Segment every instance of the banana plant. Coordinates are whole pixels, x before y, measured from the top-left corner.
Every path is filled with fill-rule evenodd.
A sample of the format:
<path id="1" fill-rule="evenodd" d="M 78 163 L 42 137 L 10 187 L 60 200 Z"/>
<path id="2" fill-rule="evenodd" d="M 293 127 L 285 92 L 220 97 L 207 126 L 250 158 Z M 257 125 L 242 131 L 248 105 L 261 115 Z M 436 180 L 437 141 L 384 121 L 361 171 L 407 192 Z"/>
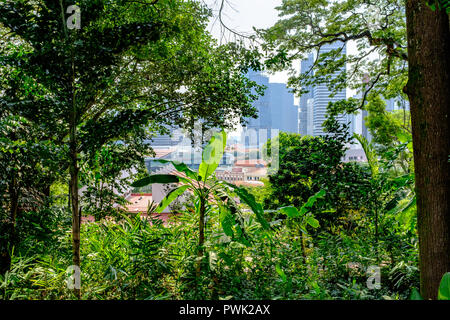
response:
<path id="1" fill-rule="evenodd" d="M 370 182 L 372 186 L 372 191 L 368 198 L 373 203 L 372 205 L 374 216 L 375 237 L 376 249 L 378 253 L 379 228 L 380 220 L 379 212 L 385 212 L 385 216 L 390 215 L 394 215 L 400 218 L 416 205 L 416 199 L 413 186 L 414 176 L 414 172 L 404 172 L 406 174 L 398 175 L 396 170 L 392 170 L 395 166 L 395 160 L 402 151 L 406 149 L 412 154 L 412 146 L 411 137 L 405 134 L 396 135 L 402 144 L 396 148 L 385 153 L 383 157 L 379 160 L 374 147 L 366 138 L 358 134 L 352 135 L 361 145 L 365 153 L 371 172 L 371 177 Z M 408 193 L 406 197 L 403 192 L 406 189 Z M 403 191 L 394 193 L 392 190 Z M 396 175 L 392 178 L 393 173 Z M 391 200 L 386 200 L 391 197 Z M 400 201 L 403 199 L 407 201 Z"/>
<path id="2" fill-rule="evenodd" d="M 437 299 L 440 300 L 450 300 L 450 272 L 448 272 L 443 275 L 438 290 Z M 413 288 L 411 293 L 410 296 L 410 300 L 423 300 L 423 299 L 419 292 L 416 288 Z"/>
<path id="3" fill-rule="evenodd" d="M 363 136 L 355 133 L 353 136 L 361 145 L 363 149 L 367 159 L 367 161 L 371 171 L 371 183 L 373 187 L 374 197 L 373 195 L 374 206 L 374 212 L 375 222 L 374 220 L 375 228 L 375 237 L 376 249 L 378 253 L 379 224 L 379 216 L 378 209 L 380 206 L 379 200 L 381 191 L 381 187 L 382 183 L 380 179 L 380 175 L 379 170 L 380 167 L 377 154 L 372 144 Z"/>
<path id="4" fill-rule="evenodd" d="M 303 239 L 303 234 L 308 235 L 307 227 L 309 226 L 315 229 L 319 227 L 319 222 L 314 216 L 311 210 L 314 204 L 319 198 L 323 198 L 325 195 L 325 191 L 321 190 L 309 198 L 299 209 L 293 206 L 287 206 L 279 208 L 278 207 L 278 211 L 285 215 L 294 222 L 294 225 L 300 229 L 300 234 L 299 234 L 302 253 L 303 258 L 307 258 L 306 257 L 305 249 Z"/>
<path id="5" fill-rule="evenodd" d="M 214 173 L 218 166 L 223 156 L 226 144 L 226 132 L 223 130 L 214 134 L 202 152 L 202 161 L 197 172 L 191 169 L 185 164 L 180 162 L 165 160 L 159 160 L 159 163 L 172 164 L 176 170 L 185 175 L 163 174 L 150 175 L 133 183 L 132 187 L 141 187 L 156 183 L 160 184 L 177 183 L 178 185 L 175 189 L 171 190 L 155 209 L 155 213 L 160 213 L 177 198 L 189 190 L 196 197 L 197 201 L 196 209 L 198 214 L 199 220 L 198 257 L 197 274 L 199 274 L 201 266 L 201 261 L 204 257 L 205 229 L 205 216 L 207 213 L 207 206 L 211 205 L 215 206 L 219 209 L 221 225 L 226 235 L 244 243 L 248 244 L 249 242 L 243 229 L 243 220 L 241 215 L 241 211 L 235 199 L 237 198 L 242 202 L 248 205 L 264 229 L 270 229 L 268 222 L 264 218 L 264 212 L 261 204 L 257 203 L 253 195 L 244 189 L 234 185 L 217 179 Z"/>
<path id="6" fill-rule="evenodd" d="M 378 177 L 379 171 L 379 164 L 377 155 L 375 150 L 372 144 L 363 136 L 355 133 L 353 136 L 361 145 L 363 149 L 365 154 L 371 171 L 372 179 L 376 179 Z"/>

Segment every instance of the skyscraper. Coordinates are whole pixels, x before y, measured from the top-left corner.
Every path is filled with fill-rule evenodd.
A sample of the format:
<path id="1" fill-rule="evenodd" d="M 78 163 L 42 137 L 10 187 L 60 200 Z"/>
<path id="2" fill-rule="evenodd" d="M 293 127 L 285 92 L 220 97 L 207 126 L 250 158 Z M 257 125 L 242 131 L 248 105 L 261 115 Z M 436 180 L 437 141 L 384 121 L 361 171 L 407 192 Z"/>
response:
<path id="1" fill-rule="evenodd" d="M 285 83 L 269 83 L 270 101 L 270 108 L 272 124 L 272 129 L 279 129 L 280 131 L 294 133 L 298 133 L 298 107 L 294 103 L 294 97 L 287 87 Z"/>
<path id="2" fill-rule="evenodd" d="M 308 99 L 306 105 L 306 111 L 307 115 L 306 120 L 306 135 L 308 135 L 312 136 L 314 131 L 313 123 L 314 121 L 314 99 L 312 98 L 310 99 Z"/>
<path id="3" fill-rule="evenodd" d="M 397 110 L 403 110 L 409 111 L 409 101 L 406 100 L 400 97 L 397 97 L 393 98 L 386 100 L 386 109 L 389 113 L 390 112 Z"/>
<path id="4" fill-rule="evenodd" d="M 287 88 L 285 83 L 269 83 L 269 78 L 258 72 L 251 71 L 247 74 L 249 79 L 256 82 L 257 84 L 267 86 L 263 96 L 260 96 L 257 100 L 253 102 L 253 106 L 257 109 L 258 115 L 257 119 L 250 118 L 246 119 L 248 123 L 246 126 L 247 129 L 256 129 L 258 137 L 257 140 L 258 145 L 265 142 L 263 140 L 270 138 L 271 129 L 276 129 L 285 132 L 298 133 L 298 107 L 294 103 L 294 94 Z M 260 137 L 261 130 L 267 130 L 265 134 Z"/>
<path id="5" fill-rule="evenodd" d="M 314 85 L 313 90 L 314 105 L 313 106 L 314 111 L 313 122 L 313 135 L 315 136 L 324 135 L 325 133 L 323 129 L 323 123 L 326 119 L 327 111 L 327 107 L 330 102 L 334 102 L 346 99 L 346 89 L 343 89 L 337 92 L 331 97 L 332 92 L 328 89 L 327 83 L 320 84 Z M 346 55 L 346 44 L 342 44 L 341 42 L 336 42 L 331 44 L 327 44 L 321 47 L 319 54 L 327 53 L 333 50 L 342 48 L 342 55 Z M 340 123 L 344 124 L 348 124 L 349 120 L 346 115 L 340 115 L 337 119 Z M 347 69 L 345 64 L 331 76 L 335 78 Z"/>
<path id="6" fill-rule="evenodd" d="M 270 129 L 272 125 L 271 116 L 271 112 L 269 106 L 271 99 L 271 93 L 269 89 L 269 78 L 265 76 L 258 72 L 250 71 L 248 74 L 248 78 L 255 82 L 259 85 L 263 85 L 267 87 L 265 91 L 263 96 L 260 96 L 257 100 L 253 102 L 253 106 L 257 109 L 258 118 L 247 118 L 248 123 L 246 127 L 249 129 Z"/>
<path id="7" fill-rule="evenodd" d="M 312 86 L 308 86 L 303 89 L 308 92 L 300 96 L 300 103 L 299 107 L 300 111 L 299 116 L 299 133 L 302 135 L 313 134 L 310 132 L 308 132 L 308 104 L 308 100 L 313 99 L 313 90 Z M 307 59 L 301 61 L 301 74 L 305 74 L 309 72 L 314 63 L 314 54 L 309 54 Z"/>

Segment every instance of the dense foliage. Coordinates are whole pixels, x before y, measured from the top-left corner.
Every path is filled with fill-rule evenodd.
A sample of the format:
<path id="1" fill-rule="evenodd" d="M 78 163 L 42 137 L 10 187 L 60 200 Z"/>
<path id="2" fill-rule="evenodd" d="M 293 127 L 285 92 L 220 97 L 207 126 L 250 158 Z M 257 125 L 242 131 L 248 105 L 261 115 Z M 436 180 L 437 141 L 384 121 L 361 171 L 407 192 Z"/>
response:
<path id="1" fill-rule="evenodd" d="M 284 0 L 279 8 L 281 18 L 272 28 L 258 31 L 266 56 L 238 41 L 219 45 L 206 30 L 212 12 L 202 1 L 188 0 L 125 1 L 85 0 L 76 1 L 82 11 L 80 28 L 71 28 L 67 16 L 71 0 L 0 0 L 0 299 L 409 299 L 420 299 L 419 288 L 425 297 L 450 299 L 450 273 L 445 273 L 448 253 L 425 236 L 429 251 L 419 244 L 418 231 L 446 230 L 445 210 L 435 198 L 428 203 L 423 191 L 433 185 L 430 177 L 422 175 L 427 166 L 414 161 L 425 149 L 436 153 L 440 171 L 435 175 L 437 187 L 445 191 L 442 157 L 447 150 L 429 150 L 422 137 L 434 136 L 427 124 L 419 136 L 410 129 L 419 120 L 412 115 L 423 106 L 387 112 L 383 99 L 415 97 L 419 71 L 407 68 L 408 57 L 404 0 L 382 0 L 377 7 L 364 0 L 329 1 Z M 264 145 L 270 168 L 263 187 L 240 187 L 217 179 L 215 173 L 226 148 L 226 129 L 233 129 L 250 117 L 258 117 L 253 103 L 264 90 L 245 76 L 249 70 L 260 70 L 263 64 L 271 70 L 293 69 L 296 60 L 333 42 L 343 46 L 318 55 L 310 72 L 290 76 L 289 83 L 300 95 L 308 85 L 326 83 L 333 92 L 347 88 L 361 90 L 361 99 L 352 98 L 328 104 L 327 134 L 317 137 L 280 133 Z M 184 127 L 193 139 L 198 124 L 202 130 L 220 129 L 204 147 L 201 164 L 195 171 L 183 163 L 163 160 L 159 161 L 174 168 L 171 174 L 148 174 L 144 158 L 155 155 L 151 139 L 175 126 Z M 150 203 L 144 216 L 127 213 L 124 193 L 132 187 L 142 187 L 157 183 L 171 189 L 159 204 Z M 364 121 L 373 137 L 372 142 L 360 135 L 351 136 L 334 118 L 341 113 L 356 113 L 361 108 L 368 112 Z M 342 161 L 349 144 L 359 142 L 368 161 L 361 162 Z M 425 13 L 448 18 L 448 6 L 446 1 L 426 1 Z M 164 223 L 158 215 L 180 196 L 185 199 Z M 73 288 L 72 266 L 81 266 L 81 288 Z M 438 275 L 430 265 L 428 252 L 439 252 Z M 341 54 L 348 41 L 356 41 L 358 54 Z M 435 239 L 450 244 L 448 232 L 440 232 Z M 443 124 L 435 135 L 446 143 Z M 419 43 L 409 31 L 409 45 Z M 438 292 L 436 278 L 445 272 Z M 434 224 L 422 217 L 442 219 Z M 416 217 L 420 206 L 426 214 Z M 95 222 L 81 219 L 93 215 Z M 415 188 L 419 176 L 423 184 Z M 352 66 L 343 71 L 344 62 Z M 420 166 L 422 177 L 415 174 Z"/>
<path id="2" fill-rule="evenodd" d="M 417 274 L 415 244 L 411 244 L 396 254 L 398 262 L 395 266 L 390 265 L 382 268 L 382 290 L 369 290 L 366 285 L 368 265 L 375 260 L 373 252 L 361 233 L 355 238 L 343 231 L 335 235 L 324 234 L 317 238 L 315 246 L 306 248 L 307 260 L 303 260 L 295 234 L 279 220 L 272 223 L 273 231 L 269 236 L 251 216 L 245 216 L 245 226 L 253 244 L 246 246 L 227 237 L 220 225 L 218 212 L 211 212 L 208 223 L 206 248 L 208 260 L 199 277 L 196 273 L 198 215 L 193 210 L 188 210 L 181 216 L 173 217 L 173 225 L 167 226 L 154 221 L 148 222 L 139 218 L 124 218 L 118 221 L 104 221 L 82 225 L 82 299 L 295 299 L 343 299 L 408 298 L 411 288 L 417 285 Z M 42 224 L 36 223 L 27 243 L 28 254 L 14 252 L 12 270 L 0 277 L 0 294 L 3 299 L 50 299 L 73 298 L 73 292 L 66 287 L 66 270 L 71 261 L 70 250 L 70 233 L 55 234 L 48 241 L 42 233 L 36 232 Z M 52 248 L 47 247 L 42 251 L 44 241 L 52 244 Z M 38 245 L 41 250 L 38 255 L 36 249 Z"/>
<path id="3" fill-rule="evenodd" d="M 137 187 L 150 183 L 183 183 L 170 192 L 158 207 L 148 209 L 155 214 L 150 220 L 135 216 L 122 215 L 82 225 L 81 257 L 83 262 L 82 275 L 82 298 L 87 299 L 405 299 L 418 284 L 417 240 L 413 207 L 398 206 L 389 211 L 384 209 L 377 226 L 373 224 L 373 203 L 369 201 L 354 201 L 350 194 L 340 192 L 339 200 L 353 203 L 354 207 L 337 215 L 337 203 L 326 183 L 321 184 L 320 174 L 309 180 L 318 184 L 320 191 L 298 200 L 298 207 L 292 206 L 293 200 L 286 200 L 287 205 L 280 208 L 281 202 L 271 203 L 273 210 L 266 210 L 267 222 L 261 215 L 262 207 L 248 191 L 216 180 L 212 174 L 223 153 L 225 134 L 217 133 L 205 149 L 203 163 L 197 173 L 181 163 L 171 162 L 173 166 L 186 175 L 151 175 L 134 183 Z M 40 299 L 73 298 L 73 291 L 67 288 L 67 266 L 70 262 L 70 234 L 63 231 L 70 215 L 56 204 L 50 205 L 47 210 L 27 214 L 18 221 L 18 229 L 22 238 L 12 257 L 12 268 L 1 277 L 2 298 L 7 299 L 33 298 Z M 287 151 L 295 152 L 309 146 L 314 139 L 293 134 L 280 134 L 280 168 L 285 175 L 297 174 L 297 169 L 283 153 Z M 167 225 L 158 219 L 158 214 L 176 198 L 189 190 L 193 191 L 193 197 L 187 201 L 180 214 L 172 215 Z M 368 188 L 365 198 L 372 199 L 370 173 L 370 167 L 352 163 L 348 168 L 364 176 L 353 180 L 355 189 Z M 269 204 L 279 182 L 275 177 L 281 172 L 270 174 L 270 192 L 265 193 L 264 202 Z M 381 280 L 377 287 L 369 287 L 370 271 L 374 266 L 379 268 Z M 325 143 L 336 144 L 342 133 L 335 133 L 326 138 L 316 139 L 322 152 Z M 385 199 L 401 191 L 407 184 L 400 184 L 394 178 L 395 184 L 383 194 Z M 317 156 L 314 152 L 304 152 L 298 163 L 313 163 Z M 332 167 L 345 170 L 338 155 Z M 239 205 L 233 199 L 233 193 L 241 198 L 245 206 Z M 345 149 L 336 148 L 337 155 Z M 258 190 L 250 189 L 252 193 L 259 194 Z"/>

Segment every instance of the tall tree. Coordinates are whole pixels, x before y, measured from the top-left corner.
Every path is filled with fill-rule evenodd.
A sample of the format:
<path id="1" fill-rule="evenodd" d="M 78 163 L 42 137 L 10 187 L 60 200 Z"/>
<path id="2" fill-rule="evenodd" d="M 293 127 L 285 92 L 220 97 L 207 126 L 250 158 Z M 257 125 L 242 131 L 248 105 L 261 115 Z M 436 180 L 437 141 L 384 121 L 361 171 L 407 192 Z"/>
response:
<path id="1" fill-rule="evenodd" d="M 42 132 L 31 122 L 21 117 L 11 115 L 5 112 L 0 112 L 0 231 L 0 273 L 3 273 L 9 269 L 11 261 L 10 252 L 13 246 L 17 245 L 16 226 L 16 219 L 24 208 L 29 208 L 42 206 L 49 194 L 49 187 L 55 176 L 50 169 L 57 170 L 56 166 L 51 169 L 52 159 L 58 158 L 57 147 L 49 140 L 44 140 L 41 136 Z"/>
<path id="2" fill-rule="evenodd" d="M 209 11 L 196 1 L 159 0 L 150 2 L 87 0 L 77 2 L 82 14 L 74 20 L 65 11 L 73 4 L 68 1 L 19 1 L 1 0 L 0 5 L 0 23 L 5 32 L 1 37 L 8 40 L 0 55 L 0 71 L 8 81 L 1 89 L 0 107 L 36 123 L 62 146 L 67 154 L 62 168 L 70 171 L 70 198 L 73 224 L 73 265 L 80 266 L 80 225 L 79 184 L 80 156 L 94 156 L 99 149 L 108 142 L 135 138 L 143 142 L 148 126 L 159 128 L 168 123 L 182 124 L 187 119 L 208 118 L 212 125 L 228 126 L 227 118 L 238 116 L 243 117 L 256 115 L 251 105 L 251 83 L 242 75 L 255 58 L 252 54 L 236 55 L 240 50 L 238 46 L 224 46 L 215 51 L 215 44 L 205 30 Z M 223 57 L 220 65 L 213 64 Z"/>
<path id="3" fill-rule="evenodd" d="M 313 83 L 326 83 L 334 91 L 348 87 L 362 91 L 362 99 L 332 105 L 332 113 L 357 111 L 364 108 L 369 91 L 376 97 L 378 93 L 387 98 L 408 95 L 410 103 L 413 136 L 418 216 L 419 220 L 421 289 L 425 298 L 435 298 L 440 277 L 450 269 L 449 174 L 449 124 L 448 115 L 450 94 L 449 39 L 449 6 L 447 0 L 407 0 L 380 0 L 375 4 L 366 0 L 329 1 L 325 0 L 284 0 L 278 8 L 281 18 L 275 25 L 267 30 L 260 30 L 260 34 L 265 40 L 265 48 L 274 52 L 268 59 L 268 65 L 275 70 L 288 69 L 293 71 L 289 81 L 299 94 L 305 91 L 302 89 Z M 310 52 L 318 52 L 312 68 L 299 76 L 294 61 L 304 58 Z M 358 51 L 347 55 L 340 54 L 344 45 L 350 42 L 356 43 Z M 319 53 L 320 48 L 329 43 L 340 43 L 342 47 L 328 52 Z M 350 66 L 336 77 L 329 77 L 337 72 L 346 62 Z M 362 80 L 366 74 L 370 75 L 364 84 Z"/>
<path id="4" fill-rule="evenodd" d="M 269 162 L 271 157 L 271 144 L 276 143 L 280 146 L 276 155 L 279 159 L 279 168 L 273 171 L 269 169 L 269 178 L 270 192 L 264 200 L 267 209 L 275 209 L 282 206 L 292 206 L 299 207 L 306 203 L 309 198 L 320 191 L 325 191 L 326 195 L 317 203 L 322 211 L 334 208 L 333 212 L 324 212 L 317 216 L 323 227 L 327 227 L 338 222 L 340 218 L 352 210 L 359 210 L 365 206 L 363 199 L 367 198 L 369 184 L 365 181 L 369 175 L 364 168 L 353 164 L 341 162 L 346 150 L 345 144 L 351 139 L 347 133 L 331 119 L 327 124 L 328 130 L 335 130 L 334 134 L 321 137 L 302 136 L 298 134 L 281 133 L 273 139 L 269 139 L 265 146 L 269 152 L 267 152 Z"/>
<path id="5" fill-rule="evenodd" d="M 434 11 L 428 7 L 425 0 L 407 0 L 406 6 L 408 45 L 409 79 L 406 90 L 410 100 L 413 138 L 416 188 L 418 216 L 418 225 L 420 249 L 420 277 L 421 294 L 427 299 L 436 299 L 440 281 L 443 275 L 450 270 L 450 120 L 449 116 L 450 106 L 450 33 L 449 15 L 444 8 L 437 7 Z"/>

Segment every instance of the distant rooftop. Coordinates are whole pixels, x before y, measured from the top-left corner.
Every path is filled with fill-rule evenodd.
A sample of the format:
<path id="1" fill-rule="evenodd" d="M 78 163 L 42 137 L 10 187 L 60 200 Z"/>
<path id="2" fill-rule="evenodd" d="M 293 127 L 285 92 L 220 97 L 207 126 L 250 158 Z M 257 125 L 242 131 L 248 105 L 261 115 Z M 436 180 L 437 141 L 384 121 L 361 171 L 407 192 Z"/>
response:
<path id="1" fill-rule="evenodd" d="M 267 162 L 261 159 L 251 159 L 247 160 L 237 160 L 234 165 L 238 167 L 263 167 L 267 165 Z"/>

